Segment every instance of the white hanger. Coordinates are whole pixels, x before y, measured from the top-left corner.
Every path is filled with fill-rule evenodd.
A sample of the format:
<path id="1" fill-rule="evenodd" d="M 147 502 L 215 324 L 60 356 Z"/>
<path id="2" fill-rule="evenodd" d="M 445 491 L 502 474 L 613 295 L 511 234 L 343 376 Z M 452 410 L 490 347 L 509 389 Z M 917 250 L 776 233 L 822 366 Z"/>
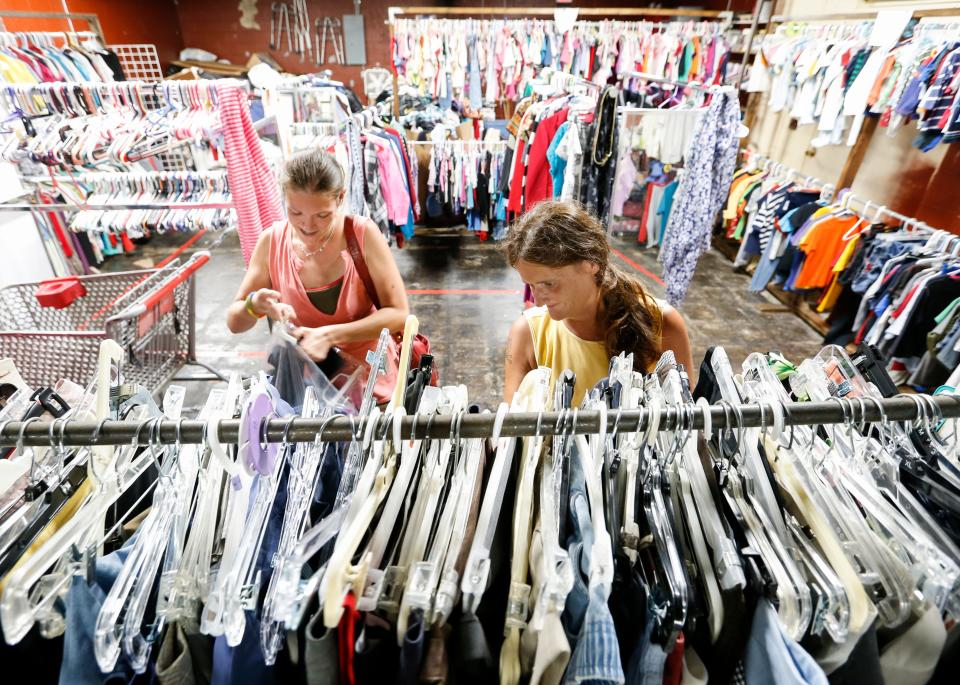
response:
<path id="1" fill-rule="evenodd" d="M 489 556 L 495 531 L 502 510 L 504 493 L 509 476 L 515 449 L 516 437 L 500 437 L 500 432 L 507 409 L 506 403 L 501 403 L 497 412 L 493 438 L 497 449 L 478 517 L 477 525 L 461 584 L 463 611 L 474 615 L 478 609 L 488 582 L 490 567 Z M 524 380 L 530 388 L 532 401 L 539 401 L 539 406 L 543 406 L 549 391 L 551 371 L 548 367 L 540 367 L 528 373 Z M 528 393 L 518 392 L 513 397 L 510 411 L 525 411 L 528 407 Z"/>
<path id="2" fill-rule="evenodd" d="M 337 627 L 343 611 L 342 602 L 351 588 L 359 598 L 365 585 L 366 568 L 369 562 L 369 551 L 364 556 L 358 565 L 352 565 L 351 561 L 393 479 L 396 457 L 391 440 L 385 445 L 375 440 L 374 455 L 366 464 L 351 500 L 343 527 L 340 532 L 319 589 L 322 604 L 324 624 L 329 628 Z M 372 428 L 377 422 L 380 410 L 374 409 L 368 424 L 367 434 L 372 438 Z M 401 371 L 409 360 L 401 358 Z M 398 387 L 402 382 L 398 377 Z M 404 333 L 406 338 L 409 327 Z"/>
<path id="3" fill-rule="evenodd" d="M 397 622 L 397 637 L 400 644 L 406 631 L 410 611 L 417 608 L 428 612 L 432 604 L 433 592 L 438 581 L 439 555 L 427 546 L 441 502 L 441 492 L 445 483 L 451 452 L 459 442 L 459 422 L 467 407 L 467 391 L 465 386 L 448 386 L 443 389 L 449 403 L 449 412 L 454 418 L 449 439 L 433 443 L 423 462 L 420 483 L 401 549 L 398 567 L 405 580 Z M 449 517 L 444 522 L 449 539 Z M 435 538 L 442 539 L 442 533 L 439 528 Z"/>
<path id="4" fill-rule="evenodd" d="M 0 622 L 8 644 L 16 644 L 29 632 L 37 615 L 56 598 L 39 592 L 31 594 L 31 589 L 50 568 L 61 560 L 74 545 L 85 551 L 100 546 L 104 528 L 104 518 L 108 510 L 119 498 L 146 470 L 153 462 L 153 456 L 148 450 L 131 459 L 132 447 L 118 449 L 114 458 L 108 460 L 105 451 L 101 450 L 101 470 L 95 468 L 92 473 L 101 475 L 101 480 L 93 480 L 93 490 L 77 512 L 16 570 L 7 577 L 6 586 L 0 601 Z M 109 369 L 114 360 L 122 358 L 122 351 L 116 343 L 109 339 L 102 343 L 97 375 L 98 411 L 105 415 L 109 405 Z M 46 587 L 47 592 L 57 591 L 58 587 Z"/>

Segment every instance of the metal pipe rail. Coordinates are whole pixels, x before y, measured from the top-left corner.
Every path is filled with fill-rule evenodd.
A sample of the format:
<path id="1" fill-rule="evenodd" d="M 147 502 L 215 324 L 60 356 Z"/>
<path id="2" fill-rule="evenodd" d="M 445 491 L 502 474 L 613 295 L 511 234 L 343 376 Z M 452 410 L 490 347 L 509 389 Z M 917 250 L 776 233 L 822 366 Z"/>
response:
<path id="1" fill-rule="evenodd" d="M 145 209 L 149 210 L 158 209 L 230 209 L 235 208 L 235 204 L 230 202 L 145 202 L 143 203 L 120 203 L 98 204 L 83 203 L 79 204 L 65 203 L 35 204 L 0 204 L 0 212 L 41 212 L 65 210 L 124 210 Z"/>
<path id="2" fill-rule="evenodd" d="M 0 424 L 0 445 L 97 445 L 148 444 L 152 441 L 164 444 L 199 444 L 204 442 L 207 430 L 216 426 L 220 442 L 237 443 L 240 423 L 237 419 L 222 420 L 217 424 L 193 420 L 104 421 L 100 423 L 66 420 L 42 423 L 34 419 L 26 422 L 10 421 Z M 932 420 L 960 417 L 960 397 L 941 395 L 922 399 L 916 395 L 899 395 L 881 400 L 834 399 L 826 402 L 787 403 L 784 408 L 785 425 L 824 425 L 866 422 Z M 308 419 L 292 417 L 266 421 L 260 436 L 266 442 L 345 441 L 363 433 L 365 423 L 346 417 L 327 419 Z M 599 430 L 600 413 L 595 411 L 569 412 L 507 413 L 499 435 L 507 437 L 557 434 L 565 432 L 594 433 Z M 461 438 L 491 438 L 496 415 L 489 414 L 407 416 L 402 419 L 401 436 L 409 439 L 413 428 L 415 438 L 447 438 L 455 434 L 458 422 Z M 772 404 L 716 405 L 708 407 L 713 431 L 773 425 L 774 411 Z M 704 408 L 696 404 L 679 408 L 669 407 L 661 413 L 659 428 L 669 430 L 678 427 L 700 429 L 704 427 Z M 645 409 L 607 412 L 607 431 L 640 432 L 647 427 L 648 413 Z M 375 435 L 392 435 L 390 417 L 381 415 Z M 927 404 L 929 398 L 936 410 Z"/>

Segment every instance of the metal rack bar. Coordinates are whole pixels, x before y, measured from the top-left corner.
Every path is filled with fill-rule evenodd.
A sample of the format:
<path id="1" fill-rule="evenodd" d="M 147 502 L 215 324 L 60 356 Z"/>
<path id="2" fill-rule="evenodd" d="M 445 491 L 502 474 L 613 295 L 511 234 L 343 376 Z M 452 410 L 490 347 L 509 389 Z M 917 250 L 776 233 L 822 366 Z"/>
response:
<path id="1" fill-rule="evenodd" d="M 71 29 L 66 33 L 76 33 L 73 29 L 72 19 L 77 19 L 87 22 L 87 24 L 100 39 L 102 43 L 106 43 L 103 31 L 99 21 L 98 15 L 94 13 L 70 13 L 44 12 L 13 10 L 4 10 L 0 12 L 0 17 L 30 19 L 65 19 L 68 23 Z"/>
<path id="2" fill-rule="evenodd" d="M 914 217 L 910 217 L 890 209 L 878 203 L 863 198 L 855 194 L 850 189 L 841 189 L 837 194 L 838 198 L 842 192 L 844 196 L 841 204 L 863 215 L 869 208 L 878 214 L 892 218 L 903 223 L 922 227 L 931 231 L 940 230 L 930 226 Z M 764 160 L 774 164 L 778 164 L 790 174 L 803 178 L 809 178 L 810 182 L 823 188 L 835 189 L 834 184 L 826 183 L 814 177 L 805 175 L 799 171 L 758 153 L 748 151 L 748 159 L 755 159 Z M 851 206 L 855 203 L 860 204 L 860 210 Z"/>
<path id="3" fill-rule="evenodd" d="M 816 21 L 829 22 L 839 20 L 876 20 L 876 11 L 862 11 L 860 12 L 830 13 L 797 16 L 783 15 L 776 15 L 771 18 L 771 23 L 799 22 L 797 23 Z M 960 9 L 955 7 L 934 8 L 913 10 L 912 16 L 916 18 L 931 17 L 956 16 L 960 15 Z"/>
<path id="4" fill-rule="evenodd" d="M 688 88 L 707 93 L 716 91 L 727 86 L 711 86 L 705 85 L 695 82 L 685 82 L 636 71 L 638 72 L 628 72 L 622 76 L 623 79 L 634 78 L 652 82 L 677 86 L 679 88 Z"/>
<path id="5" fill-rule="evenodd" d="M 388 16 L 391 20 L 400 16 L 432 15 L 439 16 L 492 16 L 496 17 L 513 16 L 525 17 L 532 16 L 554 16 L 557 8 L 531 7 L 449 7 L 412 6 L 408 7 L 388 7 Z M 731 12 L 716 10 L 643 7 L 635 8 L 612 7 L 579 7 L 578 16 L 681 17 L 703 17 L 720 18 L 730 16 Z"/>
<path id="6" fill-rule="evenodd" d="M 162 444 L 199 444 L 204 442 L 207 430 L 216 427 L 221 442 L 237 442 L 240 424 L 237 418 L 218 422 L 161 420 L 156 427 L 151 419 L 141 423 L 125 421 L 83 422 L 70 420 L 53 423 L 11 421 L 0 425 L 0 445 L 15 445 L 22 438 L 22 445 L 91 445 L 148 443 L 150 435 L 156 435 Z M 839 398 L 825 402 L 788 403 L 784 407 L 785 425 L 824 425 L 866 422 L 903 421 L 960 417 L 960 397 L 942 395 L 929 398 L 937 408 L 936 416 L 930 417 L 921 399 L 914 395 L 899 395 L 888 399 L 859 401 Z M 267 442 L 288 442 L 343 441 L 364 433 L 366 421 L 355 421 L 347 416 L 328 420 L 295 418 L 275 419 L 264 422 L 260 437 Z M 557 434 L 570 430 L 580 433 L 596 433 L 599 429 L 600 413 L 595 411 L 567 412 L 509 413 L 505 416 L 500 435 L 506 437 Z M 403 417 L 400 436 L 410 438 L 412 428 L 416 438 L 449 438 L 459 421 L 461 436 L 467 438 L 491 438 L 496 416 L 492 414 L 464 414 L 427 417 Z M 773 425 L 774 408 L 769 404 L 709 406 L 713 431 Z M 703 428 L 704 407 L 695 405 L 668 407 L 660 416 L 660 429 Z M 648 413 L 645 409 L 607 412 L 607 431 L 634 432 L 646 429 Z M 380 416 L 375 434 L 391 434 L 392 417 Z"/>
<path id="7" fill-rule="evenodd" d="M 35 204 L 0 204 L 0 212 L 37 212 L 65 210 L 105 210 L 128 209 L 228 209 L 236 207 L 234 203 L 193 203 L 183 202 L 177 203 L 94 204 L 73 204 L 67 203 Z"/>
<path id="8" fill-rule="evenodd" d="M 112 181 L 117 180 L 162 179 L 178 180 L 187 177 L 194 177 L 204 180 L 220 180 L 228 178 L 226 170 L 208 171 L 164 171 L 145 170 L 141 171 L 126 171 L 88 172 L 69 174 L 37 175 L 24 176 L 20 177 L 21 181 L 33 183 L 41 183 L 54 181 L 67 183 L 76 182 L 108 180 Z"/>
<path id="9" fill-rule="evenodd" d="M 413 145 L 457 145 L 470 146 L 474 145 L 489 146 L 503 146 L 507 145 L 507 141 L 503 140 L 488 141 L 480 140 L 463 140 L 454 139 L 441 141 L 425 140 L 421 141 L 417 140 L 408 140 L 407 143 Z"/>

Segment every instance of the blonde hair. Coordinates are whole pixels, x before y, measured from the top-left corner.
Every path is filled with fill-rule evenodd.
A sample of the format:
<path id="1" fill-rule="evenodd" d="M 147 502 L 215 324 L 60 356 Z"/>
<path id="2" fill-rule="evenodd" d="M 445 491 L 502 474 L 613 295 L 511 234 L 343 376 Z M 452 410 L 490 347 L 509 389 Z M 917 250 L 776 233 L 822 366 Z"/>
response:
<path id="1" fill-rule="evenodd" d="M 659 358 L 663 322 L 660 307 L 638 280 L 622 271 L 610 262 L 610 247 L 606 233 L 599 220 L 576 203 L 564 201 L 548 200 L 537 204 L 511 225 L 504 247 L 509 264 L 515 267 L 520 260 L 551 267 L 560 267 L 584 261 L 598 265 L 596 281 L 601 291 L 602 311 L 597 314 L 603 329 L 606 351 L 611 357 L 623 352 L 634 353 L 634 368 L 644 371 Z"/>
<path id="2" fill-rule="evenodd" d="M 290 157 L 284 164 L 280 180 L 283 190 L 296 190 L 314 193 L 326 193 L 334 195 L 340 194 L 345 189 L 345 172 L 334 156 L 320 149 L 312 149 L 299 152 Z"/>

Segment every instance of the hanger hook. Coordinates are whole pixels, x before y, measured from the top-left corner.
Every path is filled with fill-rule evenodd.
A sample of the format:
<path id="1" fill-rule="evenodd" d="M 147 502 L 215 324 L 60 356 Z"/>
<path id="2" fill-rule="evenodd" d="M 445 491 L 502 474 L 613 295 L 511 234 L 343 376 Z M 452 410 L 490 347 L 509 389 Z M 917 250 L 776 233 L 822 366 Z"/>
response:
<path id="1" fill-rule="evenodd" d="M 281 451 L 284 451 L 289 444 L 289 433 L 293 425 L 294 420 L 297 418 L 297 414 L 291 414 L 287 419 L 284 425 L 282 433 L 282 444 Z"/>
<path id="2" fill-rule="evenodd" d="M 415 440 L 416 429 L 417 425 L 420 415 L 419 413 L 415 413 L 412 418 L 410 436 L 408 446 L 412 448 L 414 444 Z"/>
<path id="3" fill-rule="evenodd" d="M 315 444 L 323 444 L 324 442 L 322 436 L 328 425 L 334 420 L 341 417 L 336 414 L 332 414 L 323 422 L 317 432 L 315 440 Z"/>

